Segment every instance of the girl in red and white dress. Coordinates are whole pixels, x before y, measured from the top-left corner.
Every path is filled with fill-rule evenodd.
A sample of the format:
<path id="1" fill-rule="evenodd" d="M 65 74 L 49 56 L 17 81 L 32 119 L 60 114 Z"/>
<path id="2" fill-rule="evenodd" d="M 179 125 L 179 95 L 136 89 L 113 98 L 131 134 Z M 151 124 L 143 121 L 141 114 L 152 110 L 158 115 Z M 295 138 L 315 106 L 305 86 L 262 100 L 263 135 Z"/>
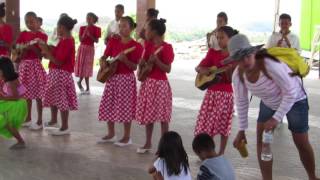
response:
<path id="1" fill-rule="evenodd" d="M 80 46 L 78 50 L 76 62 L 75 67 L 75 76 L 80 78 L 77 84 L 81 92 L 81 94 L 86 94 L 86 95 L 90 94 L 89 81 L 89 77 L 92 77 L 94 58 L 95 51 L 94 48 L 94 43 L 98 43 L 99 39 L 101 36 L 101 28 L 94 25 L 98 22 L 98 18 L 95 14 L 91 12 L 87 14 L 87 21 L 88 25 L 80 27 L 79 37 L 81 42 Z M 86 84 L 86 89 L 85 91 L 81 83 L 84 77 Z"/>
<path id="2" fill-rule="evenodd" d="M 10 49 L 13 42 L 13 31 L 11 25 L 7 24 L 4 20 L 5 16 L 5 3 L 1 3 L 0 6 L 0 56 L 10 57 Z"/>
<path id="3" fill-rule="evenodd" d="M 26 87 L 25 99 L 27 99 L 28 107 L 28 115 L 24 124 L 25 127 L 29 127 L 33 130 L 38 130 L 42 129 L 42 100 L 44 91 L 44 87 L 46 82 L 46 73 L 41 63 L 41 57 L 42 59 L 41 51 L 38 44 L 31 44 L 29 43 L 43 42 L 47 43 L 48 36 L 38 30 L 38 24 L 37 15 L 33 12 L 28 12 L 25 16 L 25 21 L 27 28 L 31 31 L 25 31 L 21 32 L 16 42 L 17 46 L 23 46 L 27 45 L 27 47 L 23 48 L 22 53 L 19 59 L 19 75 L 21 83 Z M 31 116 L 32 104 L 32 100 L 35 99 L 37 103 L 38 119 L 36 123 L 32 124 Z"/>
<path id="4" fill-rule="evenodd" d="M 131 123 L 135 118 L 137 90 L 134 72 L 137 68 L 137 65 L 141 57 L 143 49 L 142 46 L 131 38 L 131 34 L 135 28 L 136 24 L 131 17 L 127 16 L 120 19 L 120 34 L 121 38 L 114 37 L 109 40 L 103 57 L 100 59 L 101 66 L 105 66 L 107 57 L 115 57 L 119 55 L 118 60 L 111 64 L 110 63 L 111 68 L 116 68 L 116 72 L 111 78 L 107 80 L 99 109 L 99 121 L 107 121 L 108 125 L 108 131 L 107 135 L 97 142 L 99 143 L 116 142 L 115 145 L 122 146 L 130 145 L 132 142 L 130 137 Z M 118 142 L 115 134 L 115 129 L 114 127 L 115 123 L 124 123 L 124 135 Z M 133 47 L 136 48 L 131 52 L 125 54 L 123 50 L 127 50 Z"/>
<path id="5" fill-rule="evenodd" d="M 11 26 L 5 22 L 4 18 L 5 18 L 6 11 L 5 10 L 5 3 L 1 3 L 0 6 L 0 56 L 10 57 L 10 51 L 13 41 L 13 31 Z M 0 88 L 4 85 L 4 81 L 0 80 Z"/>
<path id="6" fill-rule="evenodd" d="M 227 143 L 228 137 L 231 132 L 231 128 L 233 109 L 234 104 L 233 99 L 233 91 L 231 82 L 231 78 L 233 65 L 227 65 L 228 70 L 225 72 L 218 75 L 217 78 L 219 79 L 217 83 L 208 88 L 203 101 L 201 107 L 198 117 L 197 123 L 195 129 L 195 135 L 206 133 L 212 137 L 216 136 L 217 134 L 221 135 L 220 151 L 219 152 L 220 155 L 224 154 Z M 210 74 L 210 67 L 215 66 L 219 68 L 224 67 L 223 63 L 222 65 L 223 60 L 229 56 L 227 49 L 228 41 L 234 35 L 239 32 L 228 26 L 221 26 L 217 31 L 217 35 L 218 43 L 221 49 L 222 50 L 217 50 L 210 48 L 205 58 L 201 62 L 196 69 L 197 72 L 201 74 Z"/>
<path id="7" fill-rule="evenodd" d="M 53 126 L 57 125 L 57 115 L 59 110 L 61 114 L 62 123 L 61 128 L 48 132 L 52 135 L 65 135 L 70 134 L 68 123 L 69 111 L 78 109 L 78 105 L 74 82 L 73 80 L 72 73 L 74 72 L 75 54 L 75 42 L 72 36 L 71 32 L 74 26 L 77 22 L 77 20 L 74 20 L 68 16 L 64 16 L 59 19 L 58 24 L 57 30 L 60 37 L 59 42 L 56 47 L 49 47 L 46 45 L 41 45 L 42 52 L 45 56 L 50 61 L 49 66 L 49 72 L 47 80 L 43 102 L 45 107 L 51 107 L 51 120 L 48 124 L 49 126 Z"/>
<path id="8" fill-rule="evenodd" d="M 162 134 L 168 131 L 172 113 L 172 93 L 170 85 L 166 74 L 171 72 L 171 65 L 174 59 L 174 54 L 173 49 L 171 44 L 164 42 L 163 37 L 167 28 L 165 24 L 166 20 L 162 19 L 159 20 L 155 19 L 151 20 L 146 28 L 146 37 L 149 43 L 147 42 L 144 50 L 144 54 L 139 67 L 142 67 L 143 63 L 153 67 L 151 71 L 148 75 L 147 79 L 142 82 L 139 92 L 138 97 L 137 104 L 136 119 L 140 124 L 146 126 L 146 142 L 144 146 L 137 149 L 137 153 L 144 153 L 148 152 L 151 148 L 152 144 L 151 142 L 154 123 L 158 122 L 161 123 L 161 128 Z"/>

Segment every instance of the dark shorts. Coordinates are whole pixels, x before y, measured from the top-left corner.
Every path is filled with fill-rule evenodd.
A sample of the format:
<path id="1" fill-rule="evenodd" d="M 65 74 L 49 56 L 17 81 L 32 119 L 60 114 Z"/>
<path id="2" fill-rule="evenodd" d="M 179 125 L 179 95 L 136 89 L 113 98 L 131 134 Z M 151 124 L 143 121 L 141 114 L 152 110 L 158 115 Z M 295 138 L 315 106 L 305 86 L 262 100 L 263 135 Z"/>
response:
<path id="1" fill-rule="evenodd" d="M 308 121 L 308 114 L 309 108 L 307 98 L 303 100 L 299 101 L 294 104 L 291 109 L 287 114 L 288 125 L 288 129 L 293 133 L 304 133 L 308 132 L 309 128 Z M 260 104 L 260 109 L 258 119 L 258 123 L 263 123 L 269 120 L 273 116 L 276 111 L 271 109 L 268 107 L 261 101 Z"/>

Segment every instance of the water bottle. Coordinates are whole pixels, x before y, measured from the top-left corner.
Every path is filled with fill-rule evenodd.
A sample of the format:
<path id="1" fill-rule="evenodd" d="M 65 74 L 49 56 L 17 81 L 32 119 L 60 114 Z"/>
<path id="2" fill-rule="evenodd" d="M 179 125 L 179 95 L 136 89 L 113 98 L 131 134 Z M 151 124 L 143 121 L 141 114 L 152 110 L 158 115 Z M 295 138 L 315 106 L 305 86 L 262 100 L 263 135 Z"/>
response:
<path id="1" fill-rule="evenodd" d="M 271 131 L 264 131 L 263 134 L 262 146 L 261 159 L 263 161 L 271 161 L 273 157 L 271 149 L 271 144 L 273 140 L 273 132 Z"/>

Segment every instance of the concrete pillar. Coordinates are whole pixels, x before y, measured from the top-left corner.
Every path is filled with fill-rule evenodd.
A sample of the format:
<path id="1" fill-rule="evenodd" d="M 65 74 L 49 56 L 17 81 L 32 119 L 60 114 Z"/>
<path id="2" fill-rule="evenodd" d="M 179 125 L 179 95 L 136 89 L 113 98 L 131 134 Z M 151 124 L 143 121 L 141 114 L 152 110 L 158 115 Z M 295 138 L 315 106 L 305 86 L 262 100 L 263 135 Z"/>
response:
<path id="1" fill-rule="evenodd" d="M 6 22 L 12 25 L 12 26 L 14 30 L 14 39 L 16 39 L 18 34 L 20 31 L 20 0 L 6 0 Z"/>
<path id="2" fill-rule="evenodd" d="M 156 0 L 137 0 L 137 26 L 138 24 L 137 28 L 137 32 L 141 32 L 140 31 L 142 28 L 144 24 L 146 18 L 145 16 L 147 9 L 151 8 L 155 8 L 156 4 Z"/>

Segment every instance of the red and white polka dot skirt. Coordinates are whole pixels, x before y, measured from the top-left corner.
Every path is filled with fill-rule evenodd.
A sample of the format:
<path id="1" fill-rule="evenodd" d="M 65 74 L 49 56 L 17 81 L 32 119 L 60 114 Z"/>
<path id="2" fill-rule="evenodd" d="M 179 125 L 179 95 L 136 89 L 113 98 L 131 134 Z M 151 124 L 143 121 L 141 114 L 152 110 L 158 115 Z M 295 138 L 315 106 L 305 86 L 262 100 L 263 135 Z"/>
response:
<path id="1" fill-rule="evenodd" d="M 197 123 L 195 129 L 195 135 L 202 133 L 206 133 L 213 137 L 218 134 L 224 135 L 225 136 L 229 136 L 231 132 L 232 119 L 233 109 L 233 92 L 216 91 L 212 91 L 208 90 L 203 101 L 198 117 Z"/>
<path id="2" fill-rule="evenodd" d="M 156 122 L 170 122 L 172 113 L 172 93 L 169 81 L 165 80 L 157 80 L 149 78 L 142 83 L 139 91 L 137 103 L 136 119 L 140 124 L 144 125 Z"/>
<path id="3" fill-rule="evenodd" d="M 19 79 L 21 83 L 25 86 L 26 90 L 26 92 L 24 96 L 26 99 L 42 99 L 44 94 L 45 87 L 47 75 L 46 72 L 43 67 L 40 60 L 36 59 L 37 60 L 22 60 L 20 64 L 19 65 Z"/>
<path id="4" fill-rule="evenodd" d="M 77 57 L 75 65 L 75 76 L 78 77 L 92 77 L 93 69 L 94 57 L 95 51 L 94 46 L 82 45 L 80 45 L 77 53 Z"/>
<path id="5" fill-rule="evenodd" d="M 98 117 L 100 121 L 105 121 L 116 122 L 121 123 L 130 122 L 135 119 L 135 115 L 136 105 L 137 94 L 136 79 L 134 73 L 128 74 L 117 74 L 112 77 L 106 82 L 104 92 L 100 103 L 99 112 L 99 117 Z"/>
<path id="6" fill-rule="evenodd" d="M 48 107 L 54 106 L 56 107 L 61 111 L 73 110 L 77 110 L 78 108 L 78 104 L 75 87 L 72 75 L 72 73 L 63 70 L 57 69 L 50 69 L 49 71 L 48 78 L 45 90 L 45 93 L 43 101 L 43 106 Z"/>

